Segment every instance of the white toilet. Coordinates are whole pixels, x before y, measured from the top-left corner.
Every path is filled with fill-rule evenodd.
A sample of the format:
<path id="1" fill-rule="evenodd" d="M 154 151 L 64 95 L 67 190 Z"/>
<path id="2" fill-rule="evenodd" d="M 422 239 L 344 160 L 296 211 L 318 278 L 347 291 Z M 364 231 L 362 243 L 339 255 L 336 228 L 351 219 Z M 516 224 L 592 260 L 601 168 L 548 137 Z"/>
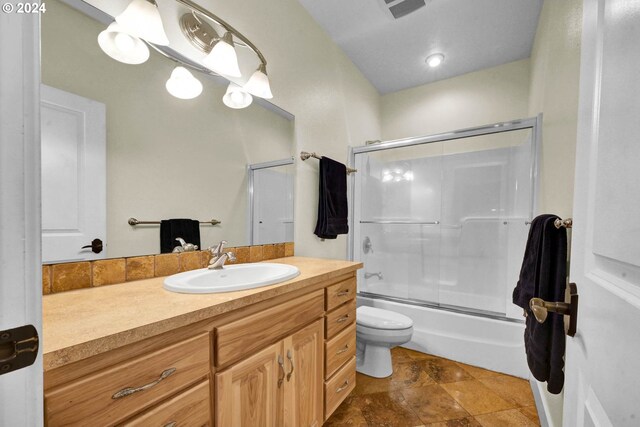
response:
<path id="1" fill-rule="evenodd" d="M 413 323 L 412 319 L 402 314 L 387 310 L 366 306 L 359 306 L 356 312 L 357 365 L 356 370 L 361 373 L 373 377 L 380 378 L 389 377 L 393 373 L 390 349 L 410 341 L 413 331 Z"/>

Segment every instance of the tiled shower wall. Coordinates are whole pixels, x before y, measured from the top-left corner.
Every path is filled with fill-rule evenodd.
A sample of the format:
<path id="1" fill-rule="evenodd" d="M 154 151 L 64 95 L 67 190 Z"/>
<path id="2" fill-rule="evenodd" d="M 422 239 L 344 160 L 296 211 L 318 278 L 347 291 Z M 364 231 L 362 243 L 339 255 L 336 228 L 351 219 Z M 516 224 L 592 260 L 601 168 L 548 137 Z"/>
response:
<path id="1" fill-rule="evenodd" d="M 124 283 L 132 281 L 166 276 L 181 272 L 207 267 L 211 256 L 209 251 L 196 251 L 194 252 L 174 253 L 110 259 L 45 265 L 42 268 L 42 282 L 44 295 L 80 289 Z M 285 257 L 294 256 L 294 242 L 253 246 L 224 248 L 228 251 L 234 252 L 237 258 L 235 262 L 227 262 L 227 264 L 237 264 L 267 260 Z"/>

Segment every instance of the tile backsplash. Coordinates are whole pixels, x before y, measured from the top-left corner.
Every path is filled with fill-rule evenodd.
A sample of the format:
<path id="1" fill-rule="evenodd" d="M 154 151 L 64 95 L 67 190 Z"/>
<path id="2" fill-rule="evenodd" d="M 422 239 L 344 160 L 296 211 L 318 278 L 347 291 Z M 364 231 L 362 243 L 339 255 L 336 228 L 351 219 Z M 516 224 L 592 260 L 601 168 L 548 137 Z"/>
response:
<path id="1" fill-rule="evenodd" d="M 43 295 L 73 290 L 124 283 L 132 281 L 167 276 L 180 272 L 203 268 L 208 266 L 211 255 L 208 251 L 163 254 L 67 263 L 46 265 L 42 266 L 42 277 Z M 227 261 L 227 264 L 237 264 L 267 260 L 285 257 L 294 256 L 294 242 L 263 245 L 225 248 L 225 250 L 234 252 L 236 256 L 236 262 Z"/>

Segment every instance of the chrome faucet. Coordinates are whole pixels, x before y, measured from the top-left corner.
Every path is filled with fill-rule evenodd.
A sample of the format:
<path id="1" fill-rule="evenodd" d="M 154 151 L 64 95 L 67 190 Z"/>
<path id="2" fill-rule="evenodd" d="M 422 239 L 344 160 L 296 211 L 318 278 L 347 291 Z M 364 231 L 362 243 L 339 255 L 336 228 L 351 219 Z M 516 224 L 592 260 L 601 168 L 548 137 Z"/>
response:
<path id="1" fill-rule="evenodd" d="M 370 277 L 377 276 L 378 278 L 378 280 L 383 280 L 383 276 L 382 272 L 373 273 L 365 272 L 364 275 L 365 279 L 369 279 Z"/>
<path id="2" fill-rule="evenodd" d="M 198 245 L 192 244 L 193 243 L 188 243 L 183 239 L 179 237 L 175 239 L 181 245 L 179 246 L 174 247 L 173 251 L 174 253 L 189 252 L 198 250 Z"/>
<path id="3" fill-rule="evenodd" d="M 223 268 L 226 261 L 228 260 L 232 261 L 236 261 L 235 253 L 231 252 L 223 252 L 224 248 L 228 241 L 222 240 L 215 248 L 211 247 L 207 249 L 211 252 L 212 258 L 209 263 L 209 269 L 213 269 L 215 270 Z"/>

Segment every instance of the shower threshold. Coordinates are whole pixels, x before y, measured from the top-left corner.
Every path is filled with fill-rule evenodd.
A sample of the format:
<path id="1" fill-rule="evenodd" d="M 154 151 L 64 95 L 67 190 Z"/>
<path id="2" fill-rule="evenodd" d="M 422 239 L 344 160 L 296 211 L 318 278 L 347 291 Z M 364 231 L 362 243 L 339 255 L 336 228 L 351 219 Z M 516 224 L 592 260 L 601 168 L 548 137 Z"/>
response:
<path id="1" fill-rule="evenodd" d="M 524 319 L 516 319 L 508 317 L 502 313 L 485 310 L 464 307 L 452 305 L 442 304 L 408 298 L 395 297 L 386 295 L 367 292 L 358 292 L 357 295 L 361 297 L 383 300 L 399 303 L 429 308 L 446 311 L 467 315 L 486 318 L 514 323 L 524 323 Z"/>

